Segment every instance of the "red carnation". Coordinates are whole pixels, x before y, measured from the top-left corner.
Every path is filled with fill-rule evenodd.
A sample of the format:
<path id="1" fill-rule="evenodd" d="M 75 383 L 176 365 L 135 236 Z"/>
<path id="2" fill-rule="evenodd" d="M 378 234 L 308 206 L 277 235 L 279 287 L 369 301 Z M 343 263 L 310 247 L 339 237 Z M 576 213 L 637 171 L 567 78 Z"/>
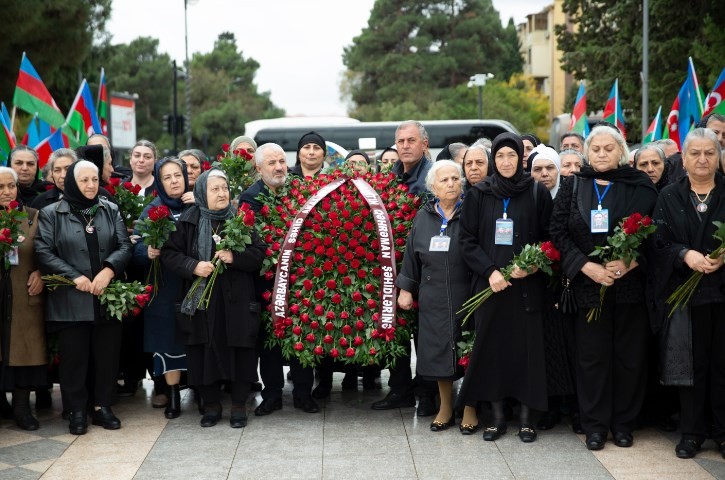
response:
<path id="1" fill-rule="evenodd" d="M 326 331 L 330 331 L 334 330 L 334 324 L 330 322 L 327 322 L 325 325 L 325 329 Z"/>
<path id="2" fill-rule="evenodd" d="M 306 290 L 312 290 L 313 286 L 313 282 L 311 280 L 307 279 L 306 278 L 303 282 L 303 288 Z"/>
<path id="3" fill-rule="evenodd" d="M 334 320 L 336 317 L 336 315 L 334 311 L 328 311 L 326 315 L 326 318 L 329 320 Z"/>
<path id="4" fill-rule="evenodd" d="M 316 340 L 315 335 L 311 333 L 310 333 L 306 335 L 305 340 L 309 343 L 314 343 Z"/>
<path id="5" fill-rule="evenodd" d="M 322 305 L 316 305 L 314 308 L 314 314 L 318 316 L 319 316 L 323 315 L 324 311 L 324 307 L 323 309 Z"/>
<path id="6" fill-rule="evenodd" d="M 367 273 L 364 269 L 359 269 L 357 273 L 358 278 L 362 279 L 366 277 Z"/>
<path id="7" fill-rule="evenodd" d="M 333 295 L 331 299 L 331 302 L 336 305 L 340 304 L 342 301 L 342 299 L 341 295 L 336 293 L 336 294 Z"/>
<path id="8" fill-rule="evenodd" d="M 354 348 L 348 348 L 346 351 L 346 357 L 351 357 L 355 356 L 355 352 Z"/>
<path id="9" fill-rule="evenodd" d="M 300 326 L 296 326 L 292 328 L 292 333 L 297 336 L 301 335 L 302 331 L 302 329 Z"/>
<path id="10" fill-rule="evenodd" d="M 362 300 L 362 294 L 358 291 L 357 291 L 352 294 L 352 300 L 356 302 L 358 302 Z"/>
<path id="11" fill-rule="evenodd" d="M 360 336 L 356 336 L 353 340 L 353 345 L 355 346 L 359 346 L 363 344 L 364 342 L 364 341 Z"/>
<path id="12" fill-rule="evenodd" d="M 355 325 L 356 330 L 361 331 L 365 328 L 365 324 L 362 320 L 358 320 Z"/>
<path id="13" fill-rule="evenodd" d="M 332 290 L 336 289 L 337 288 L 337 284 L 335 280 L 333 279 L 331 279 L 327 281 L 326 284 L 327 289 Z"/>
<path id="14" fill-rule="evenodd" d="M 348 268 L 347 265 L 343 264 L 339 264 L 337 268 L 339 274 L 343 275 L 347 273 Z"/>
<path id="15" fill-rule="evenodd" d="M 222 151 L 226 153 L 227 152 L 229 151 L 230 145 L 225 143 L 221 147 Z"/>
<path id="16" fill-rule="evenodd" d="M 349 286 L 352 284 L 352 280 L 349 276 L 345 276 L 342 281 L 343 285 L 345 286 Z"/>
<path id="17" fill-rule="evenodd" d="M 367 305 L 371 310 L 376 308 L 377 306 L 377 302 L 375 301 L 376 300 L 370 299 L 367 301 Z"/>
<path id="18" fill-rule="evenodd" d="M 272 295 L 271 291 L 265 291 L 262 296 L 265 301 L 269 302 L 269 299 L 270 301 Z"/>
<path id="19" fill-rule="evenodd" d="M 350 335 L 352 332 L 352 327 L 349 325 L 344 325 L 342 328 L 342 333 L 345 335 Z"/>
<path id="20" fill-rule="evenodd" d="M 340 314 L 340 318 L 345 320 L 349 318 L 349 315 L 347 311 L 342 311 Z"/>
<path id="21" fill-rule="evenodd" d="M 646 216 L 641 220 L 641 224 L 646 227 L 651 225 L 652 223 L 652 219 L 650 218 L 652 217 Z"/>
<path id="22" fill-rule="evenodd" d="M 337 348 L 332 348 L 330 351 L 330 356 L 333 358 L 338 358 L 339 356 L 339 352 Z"/>
<path id="23" fill-rule="evenodd" d="M 322 355 L 324 354 L 324 350 L 323 347 L 318 345 L 313 349 L 313 353 L 316 355 Z"/>
<path id="24" fill-rule="evenodd" d="M 300 308 L 301 307 L 297 304 L 294 304 L 290 306 L 290 312 L 291 312 L 296 315 L 299 314 Z"/>
<path id="25" fill-rule="evenodd" d="M 296 342 L 294 346 L 294 350 L 299 351 L 305 350 L 304 349 L 304 345 L 300 342 Z"/>
<path id="26" fill-rule="evenodd" d="M 342 347 L 346 347 L 348 346 L 348 342 L 346 338 L 342 337 L 341 337 L 338 342 L 338 344 Z"/>
<path id="27" fill-rule="evenodd" d="M 324 298 L 325 298 L 326 294 L 324 289 L 318 289 L 315 293 L 314 295 L 315 299 L 320 300 Z"/>
<path id="28" fill-rule="evenodd" d="M 300 314 L 300 319 L 304 324 L 309 323 L 309 314 L 305 313 L 304 312 L 301 316 Z"/>
<path id="29" fill-rule="evenodd" d="M 369 351 L 370 356 L 371 355 L 375 355 L 377 354 L 377 350 L 373 347 L 371 347 Z"/>
<path id="30" fill-rule="evenodd" d="M 319 327 L 319 322 L 315 321 L 311 321 L 313 322 L 310 322 L 310 328 L 313 330 L 317 330 Z"/>
<path id="31" fill-rule="evenodd" d="M 327 344 L 331 344 L 334 342 L 334 338 L 331 335 L 327 334 L 329 335 L 325 335 L 323 339 L 323 343 Z"/>

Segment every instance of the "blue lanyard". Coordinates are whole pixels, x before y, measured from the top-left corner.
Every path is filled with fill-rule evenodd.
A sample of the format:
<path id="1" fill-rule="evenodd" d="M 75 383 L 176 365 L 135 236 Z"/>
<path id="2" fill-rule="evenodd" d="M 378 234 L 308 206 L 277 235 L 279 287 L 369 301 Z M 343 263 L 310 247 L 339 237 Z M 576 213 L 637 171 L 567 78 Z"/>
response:
<path id="1" fill-rule="evenodd" d="M 445 232 L 447 227 L 448 220 L 445 216 L 445 214 L 441 207 L 440 208 L 439 200 L 436 200 L 435 207 L 439 215 L 442 219 L 442 222 L 440 230 L 440 236 L 445 236 Z M 458 200 L 458 201 L 454 207 L 453 213 L 459 208 L 462 203 L 462 200 Z"/>
<path id="2" fill-rule="evenodd" d="M 602 210 L 602 202 L 609 190 L 612 185 L 612 182 L 609 183 L 602 194 L 600 194 L 598 185 L 597 184 L 595 179 L 593 179 L 594 189 L 597 195 L 598 199 L 598 210 Z"/>
<path id="3" fill-rule="evenodd" d="M 510 200 L 510 196 L 509 198 L 503 199 L 503 219 L 507 219 L 507 208 L 509 204 Z"/>

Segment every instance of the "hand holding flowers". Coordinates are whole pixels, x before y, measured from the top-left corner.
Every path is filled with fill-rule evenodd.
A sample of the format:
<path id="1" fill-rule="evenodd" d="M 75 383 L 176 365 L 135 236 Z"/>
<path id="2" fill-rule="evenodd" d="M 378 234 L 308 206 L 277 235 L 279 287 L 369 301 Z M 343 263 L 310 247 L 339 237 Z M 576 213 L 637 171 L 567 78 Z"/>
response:
<path id="1" fill-rule="evenodd" d="M 168 208 L 164 205 L 149 208 L 147 217 L 137 223 L 136 228 L 145 244 L 151 249 L 161 249 L 164 245 L 172 232 L 176 231 L 176 226 L 174 221 L 170 218 L 171 214 Z M 158 288 L 160 272 L 160 261 L 154 250 L 149 250 L 149 257 L 151 260 L 151 266 L 145 282 L 152 285 L 152 298 L 155 296 Z"/>

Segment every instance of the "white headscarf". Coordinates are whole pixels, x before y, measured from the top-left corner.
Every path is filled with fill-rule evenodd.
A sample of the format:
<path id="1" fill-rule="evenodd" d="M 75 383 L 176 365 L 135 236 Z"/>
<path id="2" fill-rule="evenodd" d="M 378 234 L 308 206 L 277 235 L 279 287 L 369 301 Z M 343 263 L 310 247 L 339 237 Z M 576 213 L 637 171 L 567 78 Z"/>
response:
<path id="1" fill-rule="evenodd" d="M 532 152 L 537 152 L 531 164 L 531 171 L 539 161 L 545 160 L 549 160 L 553 162 L 557 170 L 557 174 L 555 186 L 549 191 L 553 199 L 556 195 L 560 186 L 560 158 L 556 150 L 543 144 L 541 144 L 534 148 Z"/>

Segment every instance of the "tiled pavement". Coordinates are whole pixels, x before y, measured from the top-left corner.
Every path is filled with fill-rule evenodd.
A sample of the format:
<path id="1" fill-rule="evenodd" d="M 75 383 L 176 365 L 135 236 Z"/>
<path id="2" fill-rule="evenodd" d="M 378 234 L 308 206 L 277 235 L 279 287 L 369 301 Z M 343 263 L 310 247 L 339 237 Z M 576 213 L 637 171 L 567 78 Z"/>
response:
<path id="1" fill-rule="evenodd" d="M 231 429 L 228 425 L 229 400 L 228 396 L 222 422 L 214 428 L 201 428 L 191 392 L 184 391 L 183 414 L 179 419 L 167 421 L 160 410 L 150 407 L 151 382 L 146 381 L 144 390 L 131 399 L 122 399 L 114 409 L 124 424 L 120 431 L 108 431 L 90 425 L 88 434 L 78 437 L 67 434 L 67 423 L 60 418 L 58 386 L 53 391 L 54 409 L 39 415 L 41 429 L 31 433 L 21 431 L 10 421 L 4 420 L 0 427 L 0 479 L 150 479 L 304 479 L 336 478 L 453 479 L 686 479 L 725 479 L 725 463 L 710 441 L 694 461 L 675 458 L 674 447 L 678 434 L 666 435 L 651 429 L 635 432 L 635 446 L 628 449 L 617 448 L 610 442 L 601 452 L 588 452 L 583 443 L 583 436 L 574 435 L 566 424 L 540 434 L 536 443 L 524 445 L 515 435 L 515 427 L 498 442 L 484 442 L 480 434 L 464 437 L 454 428 L 437 434 L 429 431 L 430 418 L 416 419 L 413 408 L 377 412 L 370 409 L 370 403 L 386 392 L 341 392 L 339 385 L 341 377 L 335 374 L 336 387 L 320 414 L 306 414 L 291 407 L 291 384 L 285 388 L 284 409 L 266 417 L 251 417 L 245 429 Z M 260 400 L 257 396 L 248 403 L 250 412 Z"/>

